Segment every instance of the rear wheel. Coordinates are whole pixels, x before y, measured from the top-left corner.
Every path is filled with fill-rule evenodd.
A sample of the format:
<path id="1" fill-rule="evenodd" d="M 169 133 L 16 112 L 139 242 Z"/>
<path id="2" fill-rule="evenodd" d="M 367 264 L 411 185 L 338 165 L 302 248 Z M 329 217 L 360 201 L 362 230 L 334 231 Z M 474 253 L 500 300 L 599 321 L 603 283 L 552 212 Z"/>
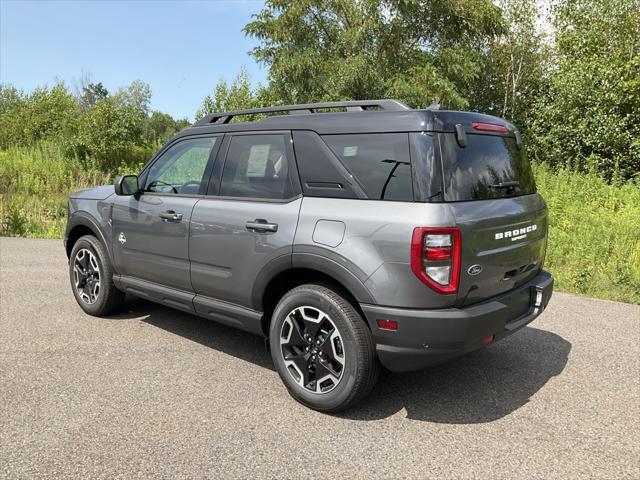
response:
<path id="1" fill-rule="evenodd" d="M 270 328 L 270 340 L 271 354 L 278 373 L 293 397 L 308 407 L 321 411 L 334 412 L 348 408 L 366 396 L 374 386 L 379 372 L 372 336 L 365 322 L 352 305 L 336 291 L 321 285 L 308 284 L 296 288 L 284 295 L 275 309 Z"/>
<path id="2" fill-rule="evenodd" d="M 70 257 L 69 268 L 71 287 L 77 302 L 86 313 L 96 316 L 107 315 L 122 305 L 125 294 L 117 289 L 113 283 L 113 274 L 107 250 L 98 239 L 91 235 L 86 235 L 77 240 L 73 247 Z"/>

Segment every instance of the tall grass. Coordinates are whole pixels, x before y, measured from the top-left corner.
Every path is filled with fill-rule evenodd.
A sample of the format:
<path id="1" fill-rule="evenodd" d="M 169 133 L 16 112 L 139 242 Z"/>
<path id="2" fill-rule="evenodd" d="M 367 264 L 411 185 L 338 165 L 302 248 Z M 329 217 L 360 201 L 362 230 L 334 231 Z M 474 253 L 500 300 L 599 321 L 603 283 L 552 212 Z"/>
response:
<path id="1" fill-rule="evenodd" d="M 543 165 L 533 165 L 539 192 L 544 196 L 549 208 L 549 235 L 546 266 L 556 277 L 556 289 L 591 296 L 640 304 L 640 184 L 636 182 L 617 186 L 608 184 L 595 174 L 581 174 L 565 170 L 554 171 Z"/>
<path id="2" fill-rule="evenodd" d="M 581 174 L 565 170 L 554 171 L 544 165 L 533 165 L 539 191 L 548 202 L 550 227 L 546 266 L 556 277 L 556 289 L 602 298 L 636 303 L 640 303 L 640 183 L 631 183 L 620 186 L 609 185 L 595 174 Z M 10 149 L 0 153 L 0 235 L 59 238 L 64 234 L 67 196 L 71 191 L 112 182 L 116 174 L 137 170 L 125 167 L 112 174 L 104 174 L 94 165 L 64 158 L 63 152 L 54 144 L 41 143 L 36 147 Z"/>
<path id="3" fill-rule="evenodd" d="M 41 143 L 33 147 L 18 147 L 0 152 L 0 235 L 55 238 L 60 238 L 64 234 L 66 206 L 68 194 L 72 191 L 112 181 L 112 175 L 105 174 L 90 164 L 82 164 L 79 160 L 65 158 L 61 147 L 54 144 Z"/>

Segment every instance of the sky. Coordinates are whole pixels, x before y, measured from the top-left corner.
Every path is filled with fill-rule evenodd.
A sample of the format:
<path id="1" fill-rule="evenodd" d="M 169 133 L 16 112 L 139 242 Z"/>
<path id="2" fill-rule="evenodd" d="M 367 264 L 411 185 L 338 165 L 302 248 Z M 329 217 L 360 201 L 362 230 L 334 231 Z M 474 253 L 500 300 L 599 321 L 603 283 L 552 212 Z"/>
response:
<path id="1" fill-rule="evenodd" d="M 257 64 L 248 53 L 259 42 L 244 35 L 242 28 L 263 5 L 263 0 L 220 0 L 188 1 L 158 0 L 116 1 L 81 0 L 69 1 L 42 0 L 38 1 L 0 0 L 0 83 L 9 83 L 26 91 L 61 80 L 73 89 L 83 74 L 89 75 L 93 82 L 101 82 L 110 92 L 139 79 L 148 83 L 152 90 L 152 109 L 166 112 L 177 118 L 187 117 L 192 120 L 204 97 L 213 92 L 216 83 L 222 78 L 230 82 L 243 65 L 248 70 L 254 84 L 266 82 L 267 69 Z"/>

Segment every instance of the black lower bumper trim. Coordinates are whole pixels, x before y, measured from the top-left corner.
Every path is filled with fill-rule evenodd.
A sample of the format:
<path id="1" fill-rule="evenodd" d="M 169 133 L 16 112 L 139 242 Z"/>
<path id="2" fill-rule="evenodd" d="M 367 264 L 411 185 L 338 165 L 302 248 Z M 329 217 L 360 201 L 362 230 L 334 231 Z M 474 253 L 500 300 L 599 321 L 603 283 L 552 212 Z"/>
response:
<path id="1" fill-rule="evenodd" d="M 535 319 L 546 307 L 551 297 L 553 289 L 553 278 L 551 274 L 542 270 L 538 275 L 525 284 L 509 292 L 484 302 L 464 308 L 454 308 L 431 310 L 416 310 L 365 304 L 360 304 L 373 333 L 379 359 L 386 368 L 393 371 L 406 371 L 419 370 L 482 347 L 484 338 L 494 335 L 494 342 L 515 332 Z M 377 318 L 398 321 L 398 330 L 394 332 L 382 330 L 377 327 Z M 540 304 L 536 305 L 537 292 L 541 294 Z"/>

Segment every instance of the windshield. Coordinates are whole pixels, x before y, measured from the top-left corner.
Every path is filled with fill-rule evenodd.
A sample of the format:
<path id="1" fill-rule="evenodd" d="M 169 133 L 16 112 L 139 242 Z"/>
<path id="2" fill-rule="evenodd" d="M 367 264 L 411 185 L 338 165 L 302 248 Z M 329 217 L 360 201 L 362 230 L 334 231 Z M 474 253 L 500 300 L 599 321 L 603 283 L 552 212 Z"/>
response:
<path id="1" fill-rule="evenodd" d="M 483 134 L 467 134 L 467 144 L 465 148 L 459 147 L 454 134 L 441 134 L 440 139 L 445 197 L 445 201 L 466 201 L 519 196 L 535 193 L 535 183 L 530 164 L 523 149 L 519 149 L 513 137 Z"/>

